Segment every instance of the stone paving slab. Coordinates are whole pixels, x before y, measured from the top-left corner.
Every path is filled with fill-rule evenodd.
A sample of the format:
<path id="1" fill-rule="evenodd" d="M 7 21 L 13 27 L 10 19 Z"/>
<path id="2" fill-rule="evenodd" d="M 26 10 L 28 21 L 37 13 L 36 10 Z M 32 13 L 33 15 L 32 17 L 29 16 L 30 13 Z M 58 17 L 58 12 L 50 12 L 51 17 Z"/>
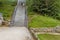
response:
<path id="1" fill-rule="evenodd" d="M 0 40 L 33 40 L 27 28 L 25 27 L 0 27 Z"/>

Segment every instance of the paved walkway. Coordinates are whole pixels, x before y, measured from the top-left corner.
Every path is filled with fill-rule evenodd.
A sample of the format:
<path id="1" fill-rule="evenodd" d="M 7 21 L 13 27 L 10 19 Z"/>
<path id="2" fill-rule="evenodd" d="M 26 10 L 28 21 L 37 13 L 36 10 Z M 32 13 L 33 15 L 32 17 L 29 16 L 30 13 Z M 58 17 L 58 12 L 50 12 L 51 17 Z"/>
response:
<path id="1" fill-rule="evenodd" d="M 17 5 L 13 14 L 12 21 L 14 23 L 10 24 L 16 26 L 22 26 L 20 27 L 27 25 L 26 21 L 27 21 L 26 17 L 26 13 L 25 2 L 27 0 L 18 0 Z"/>
<path id="2" fill-rule="evenodd" d="M 23 27 L 0 27 L 0 40 L 33 40 L 27 28 Z"/>
<path id="3" fill-rule="evenodd" d="M 12 27 L 6 27 L 5 29 L 5 27 L 1 28 L 0 29 L 0 40 L 33 40 L 33 38 L 30 33 L 28 29 L 26 28 L 27 26 L 27 22 L 26 15 L 25 11 L 26 13 L 25 4 L 23 7 L 23 3 L 26 4 L 24 2 L 27 0 L 18 0 L 17 5 L 13 14 L 10 26 Z M 17 27 L 18 25 L 20 27 Z M 12 26 L 17 26 L 15 27 Z M 26 26 L 25 27 L 25 25 L 26 25 Z"/>

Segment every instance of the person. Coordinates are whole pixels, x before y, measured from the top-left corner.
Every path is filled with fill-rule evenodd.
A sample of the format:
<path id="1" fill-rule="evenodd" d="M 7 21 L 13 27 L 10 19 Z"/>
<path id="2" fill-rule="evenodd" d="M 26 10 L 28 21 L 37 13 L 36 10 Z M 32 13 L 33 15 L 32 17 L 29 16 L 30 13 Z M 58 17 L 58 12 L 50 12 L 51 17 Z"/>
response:
<path id="1" fill-rule="evenodd" d="M 23 6 L 24 8 L 25 4 L 24 2 L 23 2 L 21 2 L 21 6 Z"/>

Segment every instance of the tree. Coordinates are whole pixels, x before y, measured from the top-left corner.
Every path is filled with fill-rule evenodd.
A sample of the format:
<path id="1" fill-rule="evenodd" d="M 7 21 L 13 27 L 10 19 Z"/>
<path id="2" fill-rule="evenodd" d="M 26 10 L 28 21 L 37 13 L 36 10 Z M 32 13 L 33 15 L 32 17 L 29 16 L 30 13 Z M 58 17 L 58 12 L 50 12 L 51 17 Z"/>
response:
<path id="1" fill-rule="evenodd" d="M 60 13 L 59 9 L 60 7 L 58 3 L 59 0 L 31 0 L 33 1 L 28 4 L 32 3 L 31 4 L 30 7 L 31 11 L 37 12 L 41 14 L 42 15 L 46 15 L 50 16 L 54 18 L 58 18 L 56 17 L 59 16 L 59 11 Z M 29 8 L 28 7 L 28 9 L 29 9 Z"/>

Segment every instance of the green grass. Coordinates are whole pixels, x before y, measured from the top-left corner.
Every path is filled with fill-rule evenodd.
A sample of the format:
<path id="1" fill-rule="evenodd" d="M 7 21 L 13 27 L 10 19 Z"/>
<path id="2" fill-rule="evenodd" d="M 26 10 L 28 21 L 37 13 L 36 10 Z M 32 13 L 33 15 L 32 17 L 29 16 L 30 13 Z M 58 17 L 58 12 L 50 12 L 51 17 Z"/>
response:
<path id="1" fill-rule="evenodd" d="M 5 7 L 3 8 L 5 9 L 1 9 L 0 12 L 3 13 L 3 16 L 5 20 L 9 20 L 10 19 L 13 12 L 14 8 L 13 6 L 7 6 Z"/>
<path id="2" fill-rule="evenodd" d="M 4 0 L 2 0 L 0 1 L 2 4 L 0 6 L 0 13 L 4 14 L 3 15 L 4 20 L 10 20 L 13 12 L 14 12 L 14 7 L 15 9 L 16 4 L 13 3 L 15 2 L 11 2 L 7 0 L 2 1 Z"/>
<path id="3" fill-rule="evenodd" d="M 38 36 L 39 40 L 60 40 L 60 35 L 56 35 L 44 34 L 39 34 Z"/>
<path id="4" fill-rule="evenodd" d="M 28 26 L 31 28 L 35 28 L 46 27 L 57 27 L 55 26 L 60 25 L 60 21 L 52 18 L 51 17 L 43 16 L 33 12 L 31 12 L 28 14 L 29 22 Z"/>

